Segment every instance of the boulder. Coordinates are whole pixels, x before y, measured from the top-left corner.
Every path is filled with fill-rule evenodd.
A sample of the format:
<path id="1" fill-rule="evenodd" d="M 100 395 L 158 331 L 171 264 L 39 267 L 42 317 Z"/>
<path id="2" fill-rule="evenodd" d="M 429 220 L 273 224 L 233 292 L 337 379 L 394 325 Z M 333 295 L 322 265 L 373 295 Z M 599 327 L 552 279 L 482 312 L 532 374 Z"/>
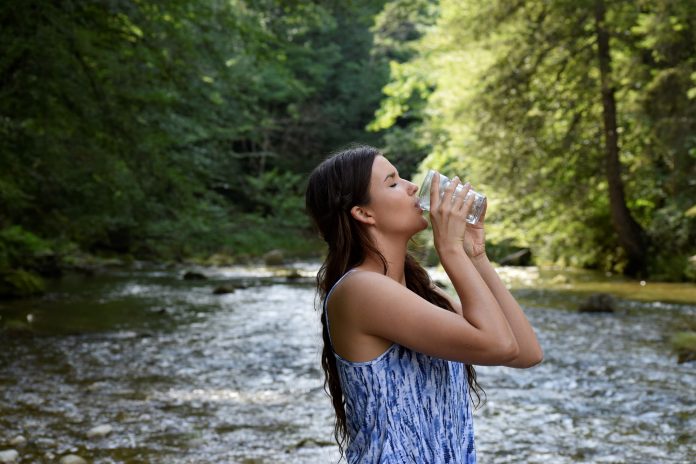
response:
<path id="1" fill-rule="evenodd" d="M 86 460 L 81 457 L 77 455 L 71 454 L 64 456 L 59 460 L 59 464 L 88 464 Z"/>
<path id="2" fill-rule="evenodd" d="M 270 251 L 263 255 L 264 263 L 268 266 L 273 266 L 282 265 L 285 259 L 283 250 L 275 249 Z"/>
<path id="3" fill-rule="evenodd" d="M 87 433 L 87 438 L 94 438 L 103 437 L 111 433 L 113 429 L 110 425 L 106 424 L 102 424 L 94 427 L 90 429 Z"/>
<path id="4" fill-rule="evenodd" d="M 612 313 L 616 311 L 616 302 L 613 296 L 605 293 L 598 293 L 590 295 L 578 308 L 579 312 L 598 313 Z"/>
<path id="5" fill-rule="evenodd" d="M 15 450 L 13 449 L 10 449 L 6 450 L 0 451 L 0 463 L 5 464 L 13 463 L 17 462 L 19 457 L 19 453 Z"/>
<path id="6" fill-rule="evenodd" d="M 10 441 L 10 445 L 20 447 L 26 444 L 26 440 L 27 441 L 25 437 L 21 435 L 19 435 L 15 437 Z"/>
<path id="7" fill-rule="evenodd" d="M 549 282 L 555 285 L 562 285 L 570 283 L 570 279 L 568 277 L 561 274 L 557 274 L 557 275 L 553 277 Z"/>
<path id="8" fill-rule="evenodd" d="M 205 280 L 208 278 L 203 274 L 202 273 L 195 271 L 186 271 L 183 276 L 184 281 L 185 280 Z"/>
<path id="9" fill-rule="evenodd" d="M 235 291 L 235 287 L 231 285 L 227 284 L 225 285 L 221 285 L 217 287 L 213 290 L 213 294 L 218 295 L 233 293 Z"/>

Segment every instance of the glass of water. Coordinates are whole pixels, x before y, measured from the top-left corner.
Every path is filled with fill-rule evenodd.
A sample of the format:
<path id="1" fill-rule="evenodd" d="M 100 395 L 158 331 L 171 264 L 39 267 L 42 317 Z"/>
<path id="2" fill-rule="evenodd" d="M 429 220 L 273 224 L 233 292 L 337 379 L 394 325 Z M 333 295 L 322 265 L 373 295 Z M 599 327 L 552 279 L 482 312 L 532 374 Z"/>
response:
<path id="1" fill-rule="evenodd" d="M 430 194 L 431 184 L 435 177 L 439 182 L 439 191 L 440 201 L 442 201 L 445 190 L 452 180 L 433 170 L 429 170 L 419 191 L 419 205 L 423 210 L 430 211 Z M 469 214 L 466 219 L 468 223 L 474 224 L 478 222 L 484 210 L 487 201 L 486 196 L 479 193 L 470 188 L 464 201 L 467 201 L 472 194 L 475 197 Z M 457 196 L 464 190 L 464 186 L 460 183 L 456 188 L 454 195 Z"/>

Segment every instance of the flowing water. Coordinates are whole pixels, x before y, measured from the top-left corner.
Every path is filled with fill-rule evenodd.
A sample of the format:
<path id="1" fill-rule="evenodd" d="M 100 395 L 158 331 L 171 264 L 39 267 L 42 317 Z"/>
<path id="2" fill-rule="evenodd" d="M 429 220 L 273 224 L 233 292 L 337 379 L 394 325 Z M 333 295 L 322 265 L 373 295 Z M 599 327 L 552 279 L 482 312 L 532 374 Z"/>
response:
<path id="1" fill-rule="evenodd" d="M 299 278 L 283 278 L 266 269 L 227 268 L 205 269 L 208 280 L 184 281 L 179 270 L 162 268 L 113 271 L 89 277 L 71 276 L 61 279 L 42 298 L 0 303 L 0 450 L 16 449 L 20 462 L 55 462 L 66 454 L 76 454 L 94 463 L 331 463 L 339 458 L 332 437 L 332 409 L 323 389 L 319 366 L 320 340 L 312 277 L 317 265 L 298 264 Z M 535 269 L 501 268 L 537 331 L 546 356 L 542 364 L 530 370 L 480 366 L 477 371 L 489 399 L 475 414 L 477 449 L 480 463 L 593 463 L 696 462 L 695 363 L 678 364 L 669 346 L 669 336 L 680 328 L 695 324 L 696 306 L 678 300 L 696 301 L 694 285 L 658 287 L 608 279 L 595 280 L 574 276 L 542 287 L 544 277 Z M 615 314 L 585 314 L 574 310 L 589 290 L 597 286 L 621 296 Z M 238 285 L 235 292 L 216 296 L 212 290 L 221 283 Z M 88 437 L 89 430 L 98 425 L 110 425 L 111 433 Z M 27 443 L 12 442 L 19 434 Z"/>

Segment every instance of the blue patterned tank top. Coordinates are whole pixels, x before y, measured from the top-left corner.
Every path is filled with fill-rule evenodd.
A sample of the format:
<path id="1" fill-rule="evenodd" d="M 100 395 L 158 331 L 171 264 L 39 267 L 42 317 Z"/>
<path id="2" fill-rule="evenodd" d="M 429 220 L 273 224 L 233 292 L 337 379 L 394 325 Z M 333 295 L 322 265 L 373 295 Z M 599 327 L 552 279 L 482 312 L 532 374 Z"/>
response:
<path id="1" fill-rule="evenodd" d="M 374 360 L 363 362 L 350 362 L 334 352 L 345 403 L 348 433 L 346 459 L 349 464 L 476 464 L 472 411 L 468 393 L 467 374 L 464 364 L 428 356 L 394 344 Z M 352 270 L 340 278 L 324 299 L 323 309 L 328 322 L 327 301 L 336 287 Z"/>

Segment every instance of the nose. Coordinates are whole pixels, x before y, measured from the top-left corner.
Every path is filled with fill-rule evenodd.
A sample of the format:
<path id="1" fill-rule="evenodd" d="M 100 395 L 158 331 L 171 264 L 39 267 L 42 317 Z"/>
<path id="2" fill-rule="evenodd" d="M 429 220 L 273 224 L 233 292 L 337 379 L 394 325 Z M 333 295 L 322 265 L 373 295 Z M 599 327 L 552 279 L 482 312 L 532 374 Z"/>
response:
<path id="1" fill-rule="evenodd" d="M 418 186 L 415 184 L 407 180 L 408 186 L 409 195 L 414 195 L 418 190 Z"/>

